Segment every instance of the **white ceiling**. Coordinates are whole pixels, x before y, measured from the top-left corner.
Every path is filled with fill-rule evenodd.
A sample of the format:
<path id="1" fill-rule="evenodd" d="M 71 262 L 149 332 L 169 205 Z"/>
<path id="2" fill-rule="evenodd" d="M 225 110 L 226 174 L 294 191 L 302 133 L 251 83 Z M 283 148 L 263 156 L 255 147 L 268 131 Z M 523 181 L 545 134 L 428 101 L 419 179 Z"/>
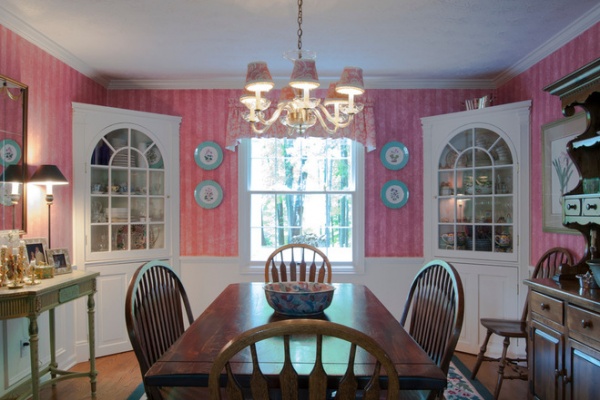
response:
<path id="1" fill-rule="evenodd" d="M 81 72 L 110 88 L 144 87 L 173 88 L 242 88 L 244 81 L 247 62 L 266 60 L 276 81 L 287 81 L 291 72 L 291 63 L 281 57 L 283 52 L 297 47 L 297 0 L 0 0 L 0 23 L 36 44 Z M 318 72 L 322 81 L 336 81 L 344 66 L 353 65 L 363 67 L 367 88 L 483 87 L 493 88 L 534 64 L 600 20 L 600 2 L 596 0 L 303 0 L 303 49 L 316 50 Z"/>

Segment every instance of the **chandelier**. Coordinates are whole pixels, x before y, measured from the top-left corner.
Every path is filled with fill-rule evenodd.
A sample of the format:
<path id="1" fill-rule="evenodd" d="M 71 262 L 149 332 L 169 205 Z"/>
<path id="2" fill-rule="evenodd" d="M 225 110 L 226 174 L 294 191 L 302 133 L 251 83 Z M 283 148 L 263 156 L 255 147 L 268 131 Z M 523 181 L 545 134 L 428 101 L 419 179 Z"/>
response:
<path id="1" fill-rule="evenodd" d="M 282 88 L 277 107 L 272 111 L 271 116 L 267 116 L 267 111 L 271 105 L 271 101 L 262 95 L 274 88 L 274 83 L 266 63 L 262 61 L 248 63 L 244 94 L 240 98 L 240 102 L 246 106 L 248 111 L 243 113 L 243 118 L 251 124 L 253 132 L 261 134 L 267 131 L 277 120 L 288 128 L 288 134 L 292 135 L 297 134 L 302 135 L 318 121 L 327 132 L 334 133 L 340 128 L 347 127 L 352 121 L 355 115 L 362 111 L 363 104 L 355 102 L 354 97 L 364 93 L 362 69 L 357 67 L 345 67 L 338 82 L 330 83 L 325 100 L 321 103 L 321 99 L 311 97 L 311 91 L 320 86 L 315 63 L 316 53 L 302 49 L 302 0 L 298 0 L 298 39 L 297 50 L 286 51 L 283 56 L 294 63 L 289 85 Z"/>

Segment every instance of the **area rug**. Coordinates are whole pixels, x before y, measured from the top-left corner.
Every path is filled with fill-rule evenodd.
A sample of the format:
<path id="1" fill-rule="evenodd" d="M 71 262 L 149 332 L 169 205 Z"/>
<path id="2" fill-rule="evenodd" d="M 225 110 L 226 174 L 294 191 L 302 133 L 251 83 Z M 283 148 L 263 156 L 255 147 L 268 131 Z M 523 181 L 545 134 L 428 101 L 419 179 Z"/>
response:
<path id="1" fill-rule="evenodd" d="M 453 357 L 448 374 L 448 387 L 445 392 L 445 396 L 446 400 L 462 400 L 466 399 L 473 400 L 492 400 L 494 396 L 478 381 L 471 381 L 468 377 L 472 373 L 457 357 Z M 129 396 L 127 400 L 146 400 L 143 384 L 140 384 L 133 393 Z"/>

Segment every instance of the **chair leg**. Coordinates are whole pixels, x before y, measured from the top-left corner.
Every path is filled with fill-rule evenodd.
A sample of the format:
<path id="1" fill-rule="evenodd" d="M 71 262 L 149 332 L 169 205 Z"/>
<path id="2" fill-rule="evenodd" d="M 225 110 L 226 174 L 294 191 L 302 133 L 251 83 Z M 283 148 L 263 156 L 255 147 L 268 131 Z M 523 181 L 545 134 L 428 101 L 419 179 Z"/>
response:
<path id="1" fill-rule="evenodd" d="M 487 348 L 488 343 L 492 334 L 492 331 L 488 330 L 487 331 L 486 336 L 478 354 L 476 363 L 474 367 L 471 376 L 471 380 L 475 379 L 482 362 L 483 362 Z"/>
<path id="2" fill-rule="evenodd" d="M 503 343 L 503 347 L 502 356 L 499 363 L 498 371 L 498 375 L 496 387 L 494 393 L 494 398 L 497 399 L 499 395 L 503 380 L 504 376 L 504 371 L 506 364 L 506 360 L 507 350 L 509 346 L 510 342 L 510 338 L 505 336 Z"/>

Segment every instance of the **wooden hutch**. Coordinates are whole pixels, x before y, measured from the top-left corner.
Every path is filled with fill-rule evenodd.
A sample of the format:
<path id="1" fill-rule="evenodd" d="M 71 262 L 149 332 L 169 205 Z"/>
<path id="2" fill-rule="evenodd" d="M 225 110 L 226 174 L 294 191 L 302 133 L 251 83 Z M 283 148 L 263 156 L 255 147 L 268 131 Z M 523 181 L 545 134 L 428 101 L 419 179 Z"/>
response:
<path id="1" fill-rule="evenodd" d="M 529 399 L 587 399 L 596 398 L 600 392 L 600 295 L 600 289 L 581 288 L 574 275 L 588 272 L 587 260 L 599 257 L 600 195 L 598 188 L 590 189 L 589 182 L 600 181 L 600 58 L 548 86 L 544 90 L 560 97 L 564 116 L 573 116 L 576 107 L 581 107 L 586 112 L 587 124 L 586 130 L 568 143 L 567 151 L 580 173 L 581 179 L 575 188 L 563 196 L 563 226 L 579 231 L 584 237 L 586 245 L 581 259 L 572 266 L 564 265 L 555 279 L 536 279 L 524 281 L 531 291 L 529 298 Z"/>

